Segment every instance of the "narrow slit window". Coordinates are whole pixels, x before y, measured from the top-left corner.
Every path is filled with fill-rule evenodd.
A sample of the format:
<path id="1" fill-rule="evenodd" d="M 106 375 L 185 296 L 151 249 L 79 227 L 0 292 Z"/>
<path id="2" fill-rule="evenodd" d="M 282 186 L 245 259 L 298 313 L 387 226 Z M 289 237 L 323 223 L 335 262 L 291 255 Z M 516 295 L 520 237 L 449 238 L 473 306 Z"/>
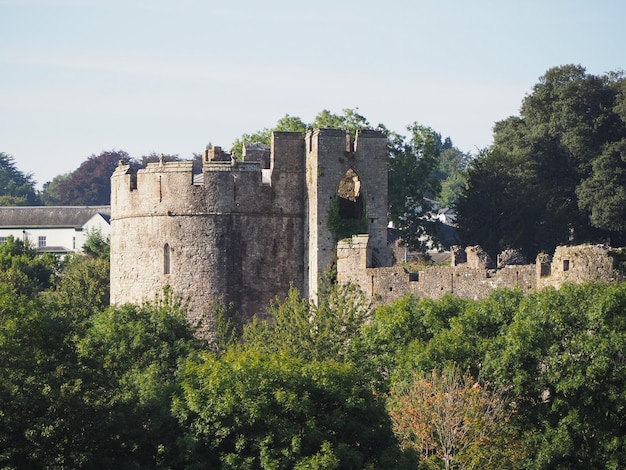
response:
<path id="1" fill-rule="evenodd" d="M 568 260 L 563 260 L 563 271 L 568 271 L 570 268 L 570 261 Z"/>
<path id="2" fill-rule="evenodd" d="M 164 246 L 163 252 L 164 268 L 164 274 L 170 274 L 171 270 L 171 250 L 170 245 L 166 243 Z"/>

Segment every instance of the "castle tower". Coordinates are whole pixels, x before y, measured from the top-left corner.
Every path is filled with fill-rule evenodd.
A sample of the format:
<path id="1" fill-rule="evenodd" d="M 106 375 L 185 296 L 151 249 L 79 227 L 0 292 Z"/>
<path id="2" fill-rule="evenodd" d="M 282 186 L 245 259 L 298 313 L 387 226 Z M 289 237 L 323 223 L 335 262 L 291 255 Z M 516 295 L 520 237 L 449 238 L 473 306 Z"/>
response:
<path id="1" fill-rule="evenodd" d="M 189 303 L 188 315 L 192 322 L 202 320 L 208 337 L 212 329 L 212 307 L 215 301 L 230 303 L 245 317 L 262 312 L 276 296 L 285 296 L 291 284 L 303 291 L 304 265 L 304 142 L 300 133 L 277 133 L 273 137 L 269 169 L 262 169 L 260 161 L 236 161 L 216 146 L 205 153 L 202 175 L 193 175 L 191 162 L 151 163 L 135 173 L 126 165 L 120 164 L 112 176 L 111 219 L 111 303 L 138 303 L 155 298 L 167 286 Z"/>
<path id="2" fill-rule="evenodd" d="M 306 185 L 307 199 L 305 228 L 308 240 L 305 253 L 306 267 L 305 290 L 310 298 L 315 299 L 319 288 L 319 278 L 335 263 L 337 238 L 329 224 L 329 216 L 332 210 L 338 211 L 339 219 L 363 219 L 363 225 L 369 237 L 368 246 L 371 254 L 370 267 L 391 266 L 391 254 L 387 244 L 387 165 L 388 157 L 386 136 L 378 131 L 366 130 L 358 131 L 353 141 L 348 132 L 341 130 L 317 129 L 306 133 Z"/>
<path id="3" fill-rule="evenodd" d="M 387 212 L 387 138 L 377 131 L 359 131 L 354 140 L 344 131 L 323 129 L 309 132 L 304 139 L 300 133 L 280 132 L 273 133 L 268 162 L 266 149 L 251 149 L 241 162 L 217 146 L 204 152 L 202 175 L 194 175 L 191 162 L 151 163 L 136 172 L 122 162 L 111 177 L 111 304 L 138 303 L 155 299 L 167 285 L 188 303 L 188 317 L 193 322 L 202 321 L 208 338 L 213 330 L 211 309 L 217 300 L 230 305 L 245 318 L 263 312 L 274 298 L 285 296 L 292 284 L 305 296 L 316 299 L 320 278 L 336 259 L 337 234 L 333 231 L 332 220 L 358 222 L 360 232 L 368 235 L 364 244 L 368 254 L 368 267 L 391 265 L 391 255 L 386 242 Z"/>

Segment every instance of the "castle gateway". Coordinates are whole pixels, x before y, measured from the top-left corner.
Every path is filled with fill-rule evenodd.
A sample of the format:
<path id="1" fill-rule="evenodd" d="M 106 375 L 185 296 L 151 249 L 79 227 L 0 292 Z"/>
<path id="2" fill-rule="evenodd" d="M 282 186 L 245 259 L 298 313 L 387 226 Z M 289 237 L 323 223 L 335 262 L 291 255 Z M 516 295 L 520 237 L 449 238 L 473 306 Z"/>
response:
<path id="1" fill-rule="evenodd" d="M 111 303 L 138 303 L 155 298 L 167 286 L 189 302 L 189 320 L 203 320 L 206 328 L 211 328 L 211 306 L 217 300 L 232 304 L 245 318 L 263 312 L 274 298 L 284 296 L 292 285 L 313 299 L 318 289 L 318 279 L 336 260 L 336 237 L 329 228 L 329 215 L 334 210 L 340 219 L 359 220 L 368 236 L 369 267 L 390 266 L 392 259 L 387 243 L 387 140 L 385 134 L 370 130 L 358 131 L 354 139 L 346 131 L 319 129 L 307 133 L 277 132 L 272 135 L 270 150 L 254 149 L 244 152 L 243 161 L 237 161 L 218 147 L 204 151 L 202 175 L 194 175 L 191 162 L 150 163 L 147 167 L 136 172 L 122 162 L 112 176 L 111 213 Z"/>

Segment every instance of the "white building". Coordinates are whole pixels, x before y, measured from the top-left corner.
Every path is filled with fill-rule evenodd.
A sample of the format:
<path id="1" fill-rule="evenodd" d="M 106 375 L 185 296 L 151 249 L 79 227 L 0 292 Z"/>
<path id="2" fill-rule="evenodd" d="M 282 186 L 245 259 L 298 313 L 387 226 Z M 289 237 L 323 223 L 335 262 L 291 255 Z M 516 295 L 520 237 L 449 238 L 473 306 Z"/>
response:
<path id="1" fill-rule="evenodd" d="M 61 254 L 80 251 L 90 232 L 99 231 L 104 238 L 108 238 L 110 234 L 110 206 L 28 206 L 18 207 L 0 207 L 0 243 L 5 242 L 9 236 L 26 241 L 36 250 Z"/>

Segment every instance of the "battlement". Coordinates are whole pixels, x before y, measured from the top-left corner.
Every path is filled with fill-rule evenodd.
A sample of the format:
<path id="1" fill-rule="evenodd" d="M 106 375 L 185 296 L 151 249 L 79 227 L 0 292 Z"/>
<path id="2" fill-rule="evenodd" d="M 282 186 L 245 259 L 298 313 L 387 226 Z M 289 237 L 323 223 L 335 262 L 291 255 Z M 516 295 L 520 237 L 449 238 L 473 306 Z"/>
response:
<path id="1" fill-rule="evenodd" d="M 481 247 L 473 246 L 465 248 L 453 247 L 451 251 L 451 262 L 449 266 L 423 265 L 412 267 L 408 265 L 397 265 L 390 267 L 372 268 L 369 256 L 368 241 L 363 235 L 342 241 L 337 244 L 337 269 L 339 282 L 357 284 L 373 301 L 386 303 L 408 294 L 437 299 L 447 293 L 466 298 L 478 299 L 487 297 L 495 288 L 517 288 L 526 291 L 535 291 L 548 287 L 558 288 L 566 282 L 579 283 L 590 281 L 610 282 L 624 280 L 624 274 L 616 271 L 616 250 L 603 245 L 558 246 L 553 256 L 541 254 L 534 264 L 526 264 L 520 253 L 515 250 L 507 250 L 497 257 L 499 261 L 496 267 Z"/>
<path id="2" fill-rule="evenodd" d="M 339 215 L 350 218 L 357 214 L 366 221 L 371 265 L 386 265 L 391 259 L 386 245 L 387 175 L 386 136 L 375 131 L 359 131 L 353 141 L 347 131 L 322 129 L 309 132 L 305 138 L 298 132 L 273 132 L 269 148 L 258 145 L 245 145 L 241 161 L 219 147 L 208 147 L 202 154 L 202 173 L 194 176 L 191 162 L 157 162 L 135 172 L 122 161 L 113 174 L 111 180 L 111 303 L 139 302 L 158 294 L 166 284 L 189 301 L 190 320 L 210 319 L 211 302 L 220 299 L 231 303 L 246 317 L 263 310 L 278 295 L 285 295 L 292 284 L 310 298 L 315 296 L 318 279 L 334 262 L 336 241 L 327 224 L 331 201 L 344 195 L 343 185 L 352 183 L 354 200 L 360 211 Z"/>

